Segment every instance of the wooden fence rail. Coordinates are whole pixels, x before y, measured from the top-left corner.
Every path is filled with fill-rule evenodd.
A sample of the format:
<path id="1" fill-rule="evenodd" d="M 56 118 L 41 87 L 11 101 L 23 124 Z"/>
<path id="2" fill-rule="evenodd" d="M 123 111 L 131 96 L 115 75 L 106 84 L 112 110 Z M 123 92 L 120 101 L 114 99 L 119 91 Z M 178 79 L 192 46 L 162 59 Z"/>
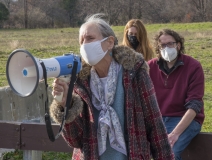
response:
<path id="1" fill-rule="evenodd" d="M 55 142 L 51 142 L 48 137 L 45 124 L 26 123 L 8 122 L 0 121 L 0 148 L 14 149 L 27 150 L 49 151 L 62 152 L 72 152 L 73 149 L 67 145 L 61 135 Z M 59 127 L 59 125 L 53 125 L 53 129 L 55 134 L 58 133 Z"/>
<path id="2" fill-rule="evenodd" d="M 183 156 L 183 160 L 212 160 L 212 133 L 208 133 L 202 132 L 196 136 L 191 142 L 188 147 L 187 147 L 183 153 L 182 158 Z"/>
<path id="3" fill-rule="evenodd" d="M 25 123 L 10 122 L 0 121 L 0 148 L 16 149 L 25 150 L 51 151 L 60 152 L 72 152 L 73 148 L 69 147 L 65 142 L 62 137 L 59 137 L 55 142 L 51 142 L 48 137 L 46 130 L 45 124 Z M 184 152 L 182 156 L 184 160 L 212 160 L 212 134 L 210 133 L 200 133 L 194 138 Z M 53 125 L 53 126 L 54 133 L 58 133 L 59 125 Z"/>

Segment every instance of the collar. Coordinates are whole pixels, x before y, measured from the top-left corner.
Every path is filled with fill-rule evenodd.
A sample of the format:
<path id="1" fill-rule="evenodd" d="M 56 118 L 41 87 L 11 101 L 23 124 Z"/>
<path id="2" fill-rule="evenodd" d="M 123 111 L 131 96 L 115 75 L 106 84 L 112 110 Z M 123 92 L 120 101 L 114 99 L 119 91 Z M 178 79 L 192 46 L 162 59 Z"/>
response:
<path id="1" fill-rule="evenodd" d="M 182 65 L 184 65 L 184 63 L 181 57 L 181 54 L 179 54 L 179 55 L 176 62 L 175 63 L 172 67 L 173 68 L 168 68 L 167 63 L 166 61 L 161 58 L 157 61 L 157 63 L 159 67 L 159 69 L 168 75 L 172 73 L 175 69 Z"/>

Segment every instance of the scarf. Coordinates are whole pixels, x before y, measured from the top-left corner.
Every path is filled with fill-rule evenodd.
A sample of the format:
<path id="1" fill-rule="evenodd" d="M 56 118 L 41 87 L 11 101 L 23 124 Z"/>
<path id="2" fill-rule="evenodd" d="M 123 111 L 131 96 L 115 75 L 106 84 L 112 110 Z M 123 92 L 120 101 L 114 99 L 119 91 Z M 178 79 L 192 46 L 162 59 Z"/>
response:
<path id="1" fill-rule="evenodd" d="M 106 148 L 107 136 L 108 134 L 109 138 L 110 146 L 116 150 L 126 155 L 127 155 L 126 148 L 126 146 L 120 122 L 116 112 L 111 106 L 113 103 L 116 90 L 116 86 L 118 77 L 118 73 L 120 69 L 120 65 L 113 60 L 112 60 L 108 73 L 105 90 L 105 93 L 99 78 L 94 68 L 91 69 L 91 80 L 90 82 L 91 86 L 92 98 L 92 102 L 95 108 L 100 111 L 100 113 L 98 119 L 98 124 L 97 135 L 98 145 L 99 155 L 101 155 L 105 152 Z"/>

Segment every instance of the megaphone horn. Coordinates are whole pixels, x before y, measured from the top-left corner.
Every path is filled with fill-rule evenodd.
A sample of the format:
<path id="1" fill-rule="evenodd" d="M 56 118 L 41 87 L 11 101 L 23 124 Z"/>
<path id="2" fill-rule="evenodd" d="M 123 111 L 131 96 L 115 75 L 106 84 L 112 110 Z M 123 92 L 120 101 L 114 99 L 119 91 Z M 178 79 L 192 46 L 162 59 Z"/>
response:
<path id="1" fill-rule="evenodd" d="M 81 58 L 78 56 L 72 53 L 73 54 L 64 54 L 63 56 L 59 56 L 47 59 L 40 59 L 32 56 L 27 50 L 21 49 L 17 49 L 11 53 L 8 59 L 6 67 L 6 74 L 8 82 L 12 90 L 18 95 L 22 97 L 26 97 L 29 96 L 34 93 L 38 85 L 39 81 L 43 79 L 43 69 L 41 65 L 41 62 L 43 62 L 47 73 L 47 78 L 52 77 L 58 77 L 67 75 L 71 75 L 72 71 L 72 67 L 75 60 L 76 61 L 78 62 L 77 70 L 77 74 L 81 69 Z"/>

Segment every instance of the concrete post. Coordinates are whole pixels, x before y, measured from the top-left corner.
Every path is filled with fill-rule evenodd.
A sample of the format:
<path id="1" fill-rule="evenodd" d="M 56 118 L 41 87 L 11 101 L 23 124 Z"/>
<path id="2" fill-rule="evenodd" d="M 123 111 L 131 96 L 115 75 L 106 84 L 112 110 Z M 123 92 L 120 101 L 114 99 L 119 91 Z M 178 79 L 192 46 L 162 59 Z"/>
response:
<path id="1" fill-rule="evenodd" d="M 25 122 L 36 122 L 33 120 L 35 120 L 39 119 L 39 123 L 44 123 L 45 105 L 46 96 L 45 93 L 45 86 L 44 82 L 40 82 L 35 92 L 31 96 L 25 97 L 24 98 L 16 95 L 13 92 L 9 86 L 4 87 L 0 87 L 0 120 L 8 121 Z M 41 160 L 42 158 L 42 151 L 37 151 L 25 150 L 24 153 L 24 160 Z M 49 105 L 52 102 L 53 98 L 51 94 L 51 88 L 48 88 Z"/>
<path id="2" fill-rule="evenodd" d="M 27 150 L 24 150 L 23 155 L 23 160 L 42 160 L 42 151 Z"/>
<path id="3" fill-rule="evenodd" d="M 42 160 L 42 151 L 30 150 L 24 150 L 23 153 L 23 160 Z M 27 120 L 22 121 L 25 123 L 33 123 L 31 122 L 36 123 L 40 123 L 40 119 L 38 117 L 37 119 Z"/>
<path id="4" fill-rule="evenodd" d="M 24 120 L 29 120 L 37 118 L 41 119 L 41 123 L 44 123 L 45 105 L 44 100 L 46 99 L 45 90 L 45 86 L 44 82 L 40 82 L 35 92 L 30 96 L 22 98 L 22 97 L 15 95 L 9 86 L 4 87 L 0 87 L 0 120 L 21 122 Z M 51 94 L 51 88 L 48 88 L 49 105 L 52 102 L 53 98 Z"/>

